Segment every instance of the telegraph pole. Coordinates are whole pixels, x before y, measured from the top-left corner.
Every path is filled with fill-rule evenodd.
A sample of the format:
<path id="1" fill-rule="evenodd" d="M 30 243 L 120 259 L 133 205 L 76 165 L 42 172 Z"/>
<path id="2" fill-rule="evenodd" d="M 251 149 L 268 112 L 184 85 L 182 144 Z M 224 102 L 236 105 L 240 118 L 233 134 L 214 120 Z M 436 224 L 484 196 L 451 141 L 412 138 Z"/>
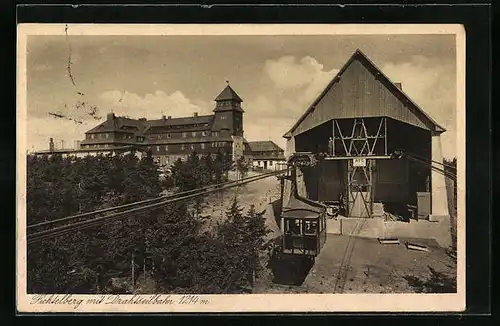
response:
<path id="1" fill-rule="evenodd" d="M 135 283 L 135 253 L 132 253 L 131 268 L 132 284 L 132 288 L 134 291 Z"/>

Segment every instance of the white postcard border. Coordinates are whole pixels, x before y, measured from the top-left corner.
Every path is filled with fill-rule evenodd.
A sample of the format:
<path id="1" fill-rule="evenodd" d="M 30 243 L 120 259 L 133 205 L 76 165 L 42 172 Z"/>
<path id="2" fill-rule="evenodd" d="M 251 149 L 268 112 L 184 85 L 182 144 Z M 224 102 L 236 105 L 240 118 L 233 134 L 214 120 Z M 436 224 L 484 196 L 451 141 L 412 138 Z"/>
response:
<path id="1" fill-rule="evenodd" d="M 18 312 L 153 312 L 160 313 L 183 312 L 422 312 L 463 311 L 465 307 L 465 129 L 465 33 L 463 26 L 454 24 L 445 25 L 429 24 L 345 24 L 341 25 L 311 24 L 173 24 L 166 25 L 158 24 L 70 24 L 70 35 L 369 35 L 392 34 L 456 34 L 457 68 L 457 249 L 457 294 L 255 294 L 233 295 L 198 295 L 194 297 L 162 294 L 153 299 L 151 295 L 119 295 L 119 301 L 116 295 L 48 295 L 44 297 L 47 303 L 36 303 L 40 297 L 26 293 L 26 126 L 27 119 L 26 91 L 26 49 L 27 37 L 31 35 L 65 35 L 65 24 L 18 24 L 17 83 L 18 87 L 17 98 L 18 104 L 16 112 L 17 116 L 17 220 L 16 237 L 17 247 L 16 294 Z"/>

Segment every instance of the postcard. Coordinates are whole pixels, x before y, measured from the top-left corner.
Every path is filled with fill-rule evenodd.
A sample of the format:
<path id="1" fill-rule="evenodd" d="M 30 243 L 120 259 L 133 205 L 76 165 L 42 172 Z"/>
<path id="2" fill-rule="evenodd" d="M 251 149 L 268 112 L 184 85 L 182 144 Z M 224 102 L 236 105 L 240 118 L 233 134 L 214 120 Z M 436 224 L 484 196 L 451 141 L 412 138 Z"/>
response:
<path id="1" fill-rule="evenodd" d="M 340 24 L 75 24 L 18 24 L 17 189 L 17 308 L 19 312 L 150 312 L 161 313 L 188 312 L 434 312 L 465 311 L 465 29 L 459 25 L 394 24 L 388 25 Z"/>

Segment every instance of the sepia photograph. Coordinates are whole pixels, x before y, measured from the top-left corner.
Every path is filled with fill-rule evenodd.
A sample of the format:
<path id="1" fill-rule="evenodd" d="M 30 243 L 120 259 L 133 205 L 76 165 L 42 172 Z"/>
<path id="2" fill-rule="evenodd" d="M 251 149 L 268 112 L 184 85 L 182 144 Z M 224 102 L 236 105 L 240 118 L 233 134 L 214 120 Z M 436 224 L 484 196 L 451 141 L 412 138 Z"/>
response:
<path id="1" fill-rule="evenodd" d="M 465 305 L 465 32 L 460 25 L 164 25 L 22 24 L 18 26 L 17 188 L 17 306 L 23 312 L 156 312 L 377 311 L 463 311 Z"/>

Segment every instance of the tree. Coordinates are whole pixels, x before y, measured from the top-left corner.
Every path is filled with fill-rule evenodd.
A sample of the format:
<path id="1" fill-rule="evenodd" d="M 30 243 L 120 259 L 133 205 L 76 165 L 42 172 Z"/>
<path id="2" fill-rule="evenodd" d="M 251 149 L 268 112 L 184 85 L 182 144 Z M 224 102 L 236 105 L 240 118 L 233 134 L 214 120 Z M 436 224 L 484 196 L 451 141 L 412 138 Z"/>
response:
<path id="1" fill-rule="evenodd" d="M 183 202 L 111 222 L 95 228 L 78 231 L 68 235 L 28 245 L 27 266 L 28 293 L 94 293 L 109 291 L 106 287 L 111 278 L 130 279 L 130 261 L 134 252 L 140 265 L 145 255 L 151 255 L 154 262 L 154 268 L 150 273 L 161 291 L 180 293 L 212 293 L 241 292 L 251 284 L 251 275 L 258 266 L 258 252 L 262 246 L 265 227 L 262 217 L 252 207 L 245 215 L 236 200 L 226 214 L 227 221 L 222 224 L 217 235 L 201 234 L 202 220 L 188 209 L 191 203 Z M 44 157 L 28 156 L 28 167 L 27 220 L 29 225 L 82 212 L 120 205 L 130 202 L 158 196 L 161 189 L 157 168 L 149 152 L 140 159 L 133 153 L 123 155 L 100 155 L 81 158 Z M 222 154 L 214 160 L 208 155 L 201 158 L 194 152 L 185 162 L 177 161 L 171 169 L 177 178 L 179 187 L 185 190 L 214 182 L 218 171 L 221 179 L 227 166 L 227 159 Z"/>
<path id="2" fill-rule="evenodd" d="M 237 159 L 235 166 L 236 166 L 236 169 L 239 175 L 239 179 L 245 178 L 249 170 L 250 166 L 248 161 L 246 160 L 245 160 L 244 156 L 241 156 L 241 157 Z"/>
<path id="3" fill-rule="evenodd" d="M 145 155 L 139 161 L 134 152 L 123 156 L 101 155 L 82 158 L 63 158 L 57 154 L 49 157 L 28 156 L 27 223 L 31 225 L 46 220 L 56 219 L 84 211 L 91 211 L 105 207 L 111 207 L 129 202 L 158 196 L 160 189 L 157 169 L 150 155 Z M 97 283 L 103 283 L 113 275 L 128 275 L 130 253 L 137 248 L 144 252 L 147 244 L 147 229 L 155 226 L 156 211 L 123 220 L 118 220 L 98 228 L 81 231 L 61 237 L 28 246 L 28 290 L 34 292 L 60 292 L 75 291 L 79 293 L 94 293 L 99 287 Z"/>
<path id="4" fill-rule="evenodd" d="M 260 251 L 264 249 L 264 243 L 265 245 L 264 237 L 271 231 L 266 227 L 264 218 L 262 213 L 256 213 L 254 205 L 252 205 L 249 210 L 247 214 L 247 232 L 245 242 L 247 244 L 248 260 L 249 268 L 252 273 L 252 285 L 255 278 L 255 272 L 260 268 L 259 259 L 259 255 Z"/>
<path id="5" fill-rule="evenodd" d="M 241 289 L 252 285 L 255 273 L 259 265 L 259 252 L 263 249 L 264 241 L 264 236 L 268 233 L 262 214 L 257 213 L 252 205 L 245 216 L 242 211 L 235 198 L 230 208 L 226 213 L 227 220 L 219 227 L 218 234 L 220 240 L 225 244 L 231 264 L 230 273 L 237 276 L 234 280 L 234 284 L 233 289 Z"/>

